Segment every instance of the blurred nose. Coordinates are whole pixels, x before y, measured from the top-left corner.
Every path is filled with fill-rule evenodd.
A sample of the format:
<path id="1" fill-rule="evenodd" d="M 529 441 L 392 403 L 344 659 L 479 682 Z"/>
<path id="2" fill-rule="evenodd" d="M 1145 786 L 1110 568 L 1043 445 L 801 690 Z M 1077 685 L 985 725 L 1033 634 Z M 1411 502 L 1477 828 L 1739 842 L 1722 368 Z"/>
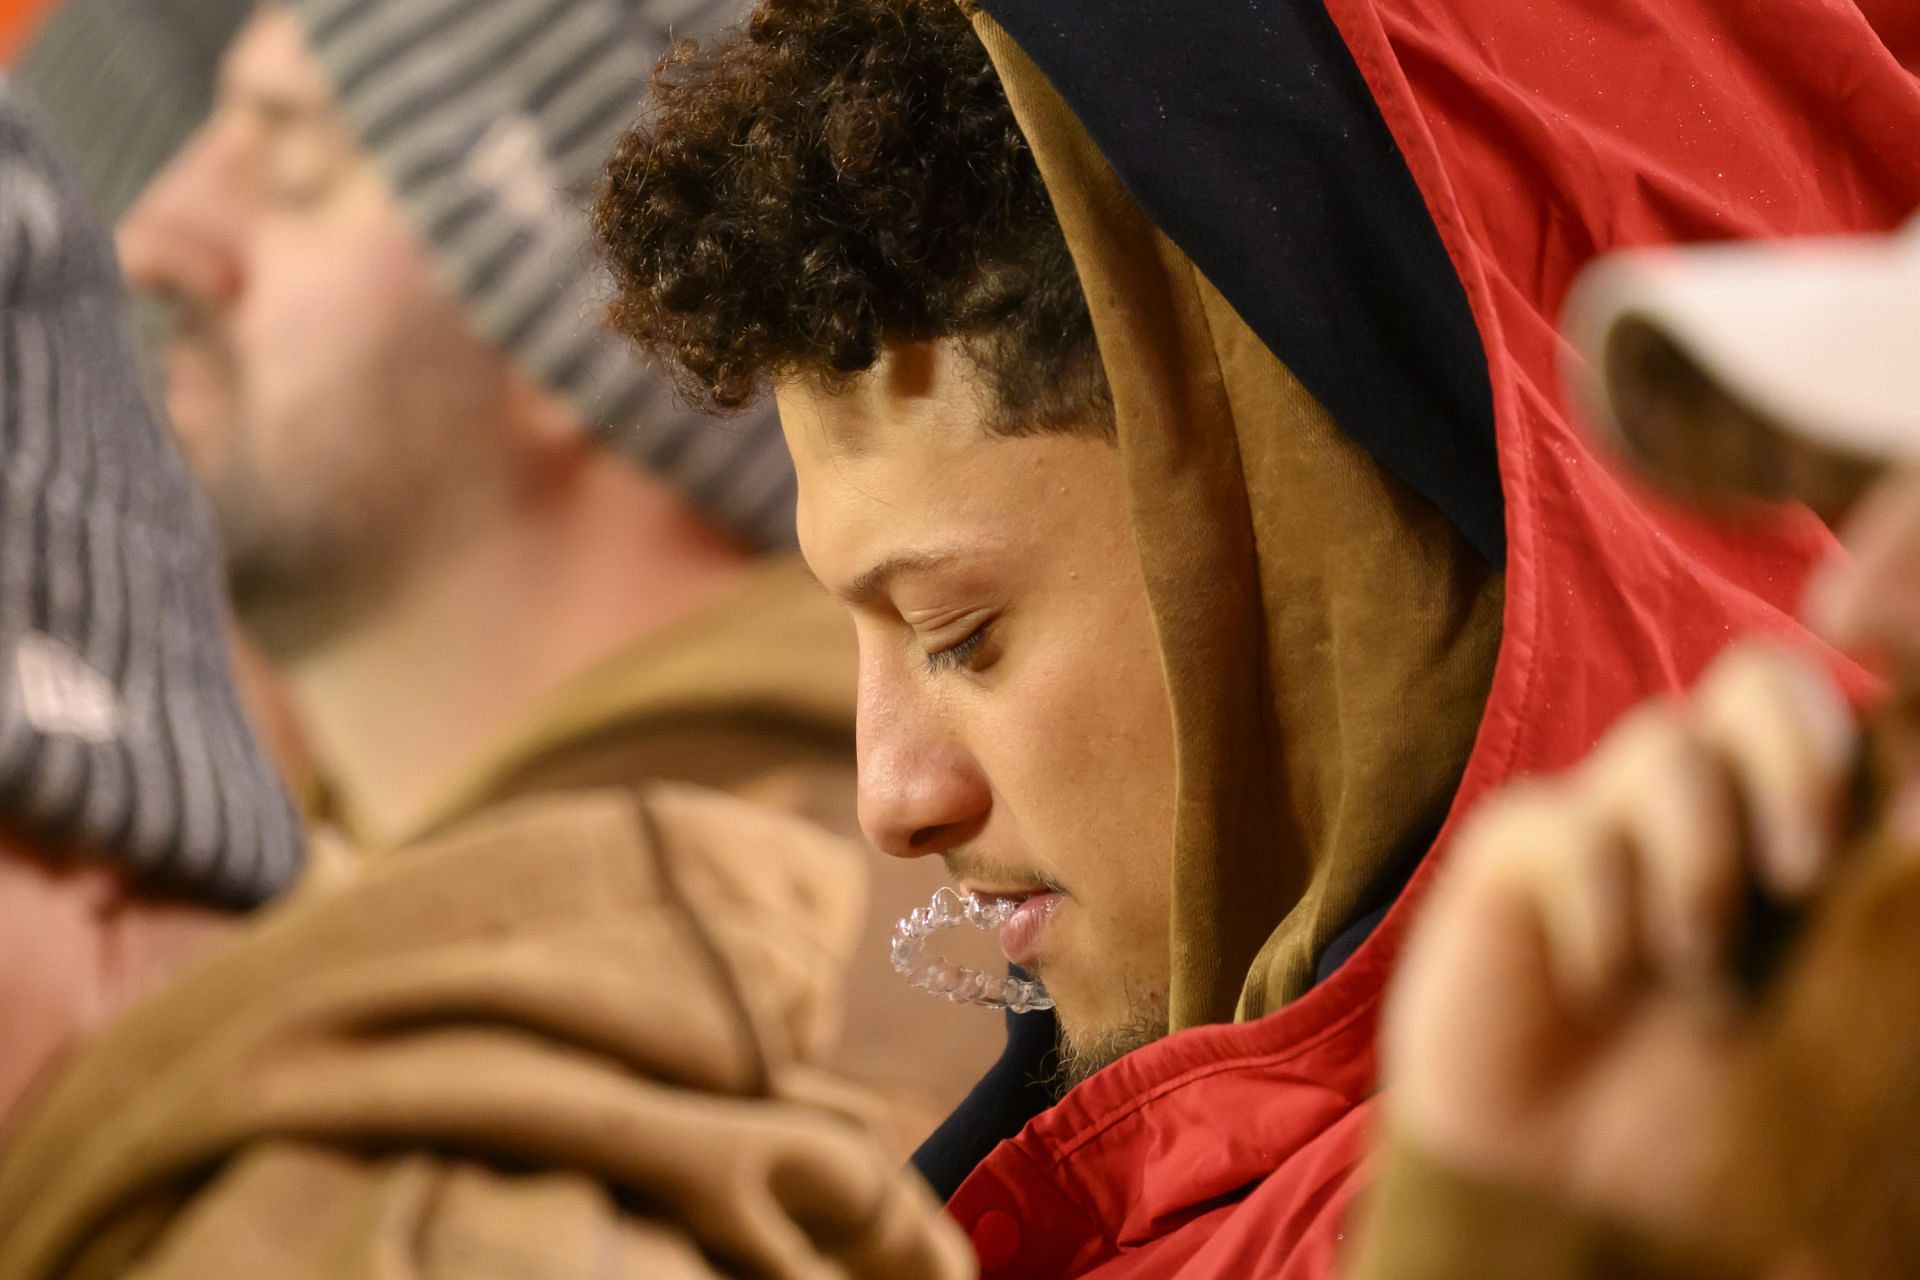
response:
<path id="1" fill-rule="evenodd" d="M 134 288 L 213 308 L 233 302 L 245 287 L 241 249 L 248 210 L 247 193 L 237 180 L 236 159 L 210 123 L 156 176 L 120 223 L 116 240 L 124 272 Z"/>
<path id="2" fill-rule="evenodd" d="M 973 839 L 984 826 L 992 803 L 989 781 L 973 756 L 955 740 L 950 727 L 908 676 L 862 672 L 857 720 L 860 823 L 867 838 L 885 854 L 906 858 L 943 854 Z"/>

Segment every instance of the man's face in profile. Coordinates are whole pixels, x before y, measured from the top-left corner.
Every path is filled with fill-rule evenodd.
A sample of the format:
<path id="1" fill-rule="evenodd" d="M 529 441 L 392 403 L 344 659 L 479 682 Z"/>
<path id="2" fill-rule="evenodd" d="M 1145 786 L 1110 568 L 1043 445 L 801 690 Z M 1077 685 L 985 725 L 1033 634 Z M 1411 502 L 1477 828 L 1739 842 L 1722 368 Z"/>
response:
<path id="1" fill-rule="evenodd" d="M 900 857 L 941 855 L 961 888 L 1027 900 L 1000 936 L 1008 958 L 1039 974 L 1052 992 L 1068 1046 L 1070 1076 L 1165 1033 L 1174 769 L 1171 720 L 1158 649 L 1132 537 L 1117 449 L 1096 433 L 994 437 L 972 364 L 948 343 L 896 346 L 852 386 L 829 393 L 794 385 L 779 392 L 781 412 L 800 480 L 799 536 L 812 571 L 853 613 L 860 647 L 859 734 L 861 825 L 881 851 Z"/>
<path id="2" fill-rule="evenodd" d="M 418 513 L 458 486 L 470 459 L 489 447 L 485 426 L 498 415 L 509 371 L 503 356 L 471 330 L 382 174 L 359 146 L 297 21 L 284 11 L 267 6 L 245 26 L 226 56 L 213 115 L 143 195 L 119 228 L 120 253 L 132 283 L 167 304 L 173 323 L 166 353 L 166 407 L 219 517 L 238 607 L 256 625 L 283 621 L 298 634 L 310 603 L 368 594 L 406 553 Z"/>

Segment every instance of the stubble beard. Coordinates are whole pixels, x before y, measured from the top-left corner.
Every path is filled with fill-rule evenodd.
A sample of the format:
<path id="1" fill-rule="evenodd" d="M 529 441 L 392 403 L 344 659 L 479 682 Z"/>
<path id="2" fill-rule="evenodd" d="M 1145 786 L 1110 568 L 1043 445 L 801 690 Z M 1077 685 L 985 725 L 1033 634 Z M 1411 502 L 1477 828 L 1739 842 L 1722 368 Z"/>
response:
<path id="1" fill-rule="evenodd" d="M 263 474 L 256 458 L 243 371 L 233 339 L 223 320 L 212 310 L 188 299 L 141 296 L 139 303 L 141 350 L 157 403 L 166 403 L 164 388 L 171 362 L 184 357 L 194 360 L 219 387 L 216 399 L 200 406 L 208 420 L 176 419 L 177 436 L 211 515 L 222 556 L 228 594 L 235 616 L 275 659 L 294 656 L 316 628 L 314 601 L 333 595 L 346 557 L 337 532 L 296 514 L 295 505 Z"/>
<path id="2" fill-rule="evenodd" d="M 324 643 L 331 634 L 344 628 L 352 611 L 345 606 L 357 595 L 357 574 L 352 559 L 334 539 L 309 533 L 306 537 L 272 526 L 271 517 L 256 519 L 253 512 L 228 509 L 220 513 L 219 524 L 225 539 L 227 579 L 236 617 L 271 656 L 283 661 L 294 660 Z"/>
<path id="3" fill-rule="evenodd" d="M 229 594 L 236 618 L 272 659 L 292 663 L 322 648 L 383 608 L 402 579 L 412 546 L 403 496 L 389 493 L 386 478 L 371 470 L 360 476 L 320 475 L 297 477 L 265 474 L 253 459 L 247 438 L 248 424 L 240 422 L 236 450 L 218 476 L 202 477 L 221 544 Z"/>
<path id="4" fill-rule="evenodd" d="M 191 302 L 173 301 L 171 340 L 194 347 L 223 384 L 225 421 L 211 434 L 226 445 L 195 465 L 218 527 L 235 614 L 271 657 L 284 663 L 310 656 L 389 610 L 431 558 L 470 533 L 496 491 L 497 449 L 476 444 L 495 439 L 508 366 L 502 353 L 467 329 L 456 302 L 430 289 L 411 299 L 401 320 L 381 322 L 398 336 L 379 349 L 334 351 L 333 366 L 351 365 L 351 375 L 325 395 L 282 384 L 279 397 L 266 395 L 223 316 Z"/>
<path id="5" fill-rule="evenodd" d="M 283 662 L 298 661 L 381 609 L 403 575 L 412 545 L 419 504 L 385 458 L 354 455 L 346 469 L 318 465 L 299 474 L 268 466 L 257 445 L 262 423 L 253 419 L 243 373 L 228 352 L 225 418 L 214 430 L 225 446 L 212 458 L 194 458 L 196 476 L 212 514 L 222 554 L 229 597 L 235 616 L 270 658 Z M 339 438 L 341 451 L 360 446 L 323 417 L 307 421 L 273 424 L 278 431 Z"/>
<path id="6" fill-rule="evenodd" d="M 1073 1088 L 1126 1055 L 1169 1035 L 1170 1026 L 1164 1000 L 1156 996 L 1129 990 L 1126 1017 L 1120 1023 L 1073 1033 L 1062 1027 L 1049 1084 L 1056 1098 L 1062 1097 Z"/>

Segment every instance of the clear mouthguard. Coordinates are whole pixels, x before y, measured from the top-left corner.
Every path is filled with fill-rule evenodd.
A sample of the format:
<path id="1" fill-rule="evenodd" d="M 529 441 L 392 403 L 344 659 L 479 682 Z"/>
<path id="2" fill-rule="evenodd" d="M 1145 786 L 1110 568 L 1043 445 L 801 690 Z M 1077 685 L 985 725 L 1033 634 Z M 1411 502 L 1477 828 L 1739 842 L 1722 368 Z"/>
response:
<path id="1" fill-rule="evenodd" d="M 941 887 L 925 907 L 916 908 L 896 924 L 891 943 L 891 964 L 913 986 L 953 1002 L 1022 1013 L 1053 1008 L 1053 1000 L 1041 982 L 976 970 L 924 955 L 928 938 L 938 932 L 966 925 L 989 931 L 1000 928 L 1020 905 L 1016 899 L 963 895 L 951 887 Z"/>

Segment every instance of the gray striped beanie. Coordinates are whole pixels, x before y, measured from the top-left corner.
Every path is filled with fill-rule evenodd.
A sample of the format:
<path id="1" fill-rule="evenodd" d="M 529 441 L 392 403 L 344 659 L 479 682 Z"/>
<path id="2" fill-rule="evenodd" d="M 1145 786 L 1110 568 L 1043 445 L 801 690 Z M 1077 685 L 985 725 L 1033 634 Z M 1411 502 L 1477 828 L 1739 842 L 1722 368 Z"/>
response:
<path id="1" fill-rule="evenodd" d="M 73 177 L 53 156 L 42 123 L 0 79 L 0 824 L 49 849 L 72 849 L 116 863 L 141 881 L 224 906 L 255 905 L 292 883 L 304 856 L 296 817 L 273 770 L 254 742 L 230 676 L 216 546 L 210 522 L 169 433 L 147 407 L 138 379 L 116 262 Z"/>
<path id="2" fill-rule="evenodd" d="M 795 486 L 789 458 L 770 407 L 719 423 L 682 405 L 666 379 L 644 368 L 635 352 L 604 323 L 611 291 L 599 263 L 587 211 L 615 141 L 642 103 L 651 71 L 674 39 L 703 34 L 738 11 L 738 0 L 290 0 L 354 130 L 389 178 L 475 321 L 549 388 L 565 396 L 611 445 L 672 484 L 698 507 L 758 548 L 791 546 Z"/>

